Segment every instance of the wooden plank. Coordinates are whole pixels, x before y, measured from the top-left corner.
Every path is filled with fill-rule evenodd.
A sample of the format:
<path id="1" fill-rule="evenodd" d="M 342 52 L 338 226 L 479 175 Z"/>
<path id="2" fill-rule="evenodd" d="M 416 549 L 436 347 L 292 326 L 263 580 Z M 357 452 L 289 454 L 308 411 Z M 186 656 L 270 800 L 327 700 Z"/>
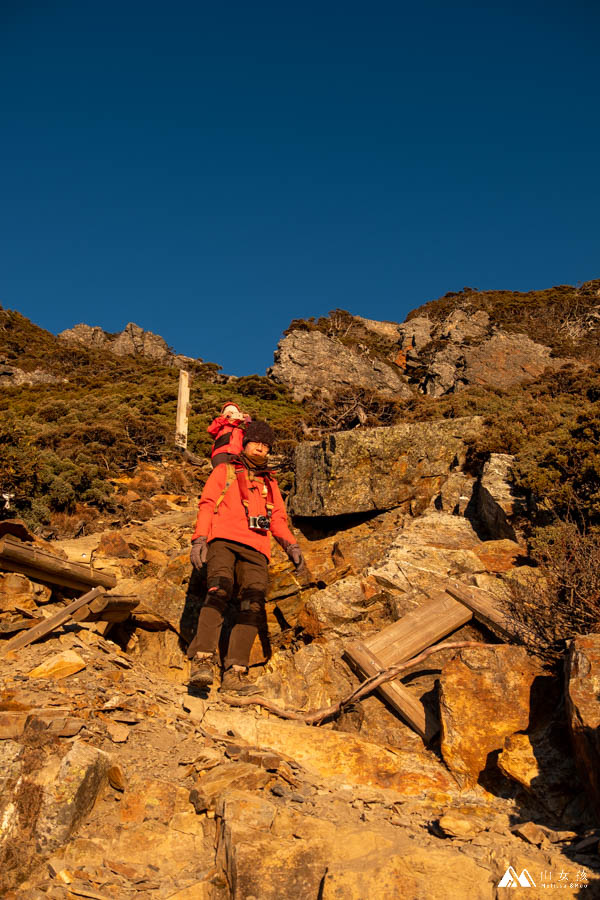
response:
<path id="1" fill-rule="evenodd" d="M 14 650 L 18 650 L 49 633 L 70 619 L 75 611 L 92 601 L 104 592 L 103 588 L 98 586 L 85 594 L 43 621 L 24 632 L 11 639 L 5 644 L 0 646 L 0 656 Z"/>
<path id="2" fill-rule="evenodd" d="M 425 708 L 419 699 L 414 696 L 408 689 L 397 680 L 380 685 L 377 690 L 410 726 L 428 743 L 439 731 L 439 723 L 432 714 L 427 717 Z M 345 651 L 345 655 L 349 660 L 366 678 L 378 673 L 387 666 L 381 665 L 377 657 L 360 641 L 355 641 Z"/>
<path id="3" fill-rule="evenodd" d="M 179 383 L 178 398 L 176 418 L 176 423 L 175 446 L 184 451 L 187 447 L 188 431 L 189 405 L 190 390 L 189 385 L 189 373 L 181 368 L 179 375 Z"/>
<path id="4" fill-rule="evenodd" d="M 365 646 L 373 653 L 384 668 L 400 663 L 411 658 L 468 622 L 472 617 L 472 612 L 463 604 L 443 592 L 436 592 L 431 599 L 413 610 L 396 622 L 364 641 Z"/>
<path id="5" fill-rule="evenodd" d="M 116 576 L 95 571 L 88 565 L 66 561 L 37 547 L 32 547 L 8 534 L 0 538 L 0 569 L 17 572 L 34 578 L 41 581 L 78 590 L 99 586 L 106 588 L 114 588 L 117 582 Z"/>
<path id="6" fill-rule="evenodd" d="M 130 596 L 110 594 L 104 594 L 75 612 L 72 617 L 75 622 L 94 622 L 101 621 L 115 623 L 125 621 L 139 604 L 139 598 Z"/>
<path id="7" fill-rule="evenodd" d="M 535 641 L 535 636 L 531 630 L 510 618 L 508 614 L 501 610 L 492 602 L 493 596 L 487 591 L 450 579 L 446 584 L 445 590 L 451 596 L 462 603 L 471 610 L 475 618 L 501 637 L 509 641 L 516 639 L 530 641 Z"/>

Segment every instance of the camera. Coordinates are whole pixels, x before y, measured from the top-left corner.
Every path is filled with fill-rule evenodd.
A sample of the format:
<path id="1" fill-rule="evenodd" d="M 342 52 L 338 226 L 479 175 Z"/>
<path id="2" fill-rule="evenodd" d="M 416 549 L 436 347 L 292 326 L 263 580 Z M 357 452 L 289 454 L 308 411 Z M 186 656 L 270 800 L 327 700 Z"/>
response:
<path id="1" fill-rule="evenodd" d="M 249 516 L 248 519 L 249 528 L 256 530 L 269 530 L 270 526 L 270 518 L 267 516 L 260 515 L 262 516 Z"/>

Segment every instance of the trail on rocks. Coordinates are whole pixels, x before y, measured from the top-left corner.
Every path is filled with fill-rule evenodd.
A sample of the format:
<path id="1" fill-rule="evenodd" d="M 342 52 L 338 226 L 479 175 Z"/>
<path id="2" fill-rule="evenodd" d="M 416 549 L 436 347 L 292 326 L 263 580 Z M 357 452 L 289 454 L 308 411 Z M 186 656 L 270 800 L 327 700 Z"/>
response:
<path id="1" fill-rule="evenodd" d="M 214 686 L 205 696 L 189 694 L 187 651 L 203 596 L 202 580 L 192 574 L 187 551 L 196 509 L 193 500 L 165 514 L 115 530 L 49 545 L 118 577 L 118 591 L 138 603 L 125 621 L 71 623 L 1 662 L 0 726 L 2 895 L 7 900 L 152 897 L 203 900 L 293 898 L 406 898 L 490 900 L 504 894 L 498 884 L 510 866 L 533 877 L 527 897 L 547 897 L 546 885 L 570 877 L 562 896 L 591 896 L 598 883 L 598 832 L 568 748 L 562 689 L 522 648 L 509 645 L 472 619 L 438 647 L 401 666 L 403 685 L 442 719 L 442 736 L 427 746 L 377 694 L 361 697 L 361 683 L 342 657 L 348 641 L 373 635 L 427 601 L 452 578 L 487 589 L 501 602 L 503 585 L 515 572 L 522 546 L 505 535 L 511 512 L 506 494 L 487 481 L 485 503 L 497 495 L 495 515 L 503 529 L 483 540 L 463 511 L 477 493 L 475 479 L 460 468 L 454 453 L 437 454 L 447 468 L 424 485 L 417 470 L 417 491 L 404 490 L 402 503 L 332 525 L 299 521 L 298 538 L 312 574 L 310 584 L 299 584 L 285 556 L 274 549 L 266 625 L 253 650 L 251 671 L 267 704 L 232 707 Z M 17 608 L 46 612 L 67 601 L 23 576 L 0 575 L 1 620 L 10 621 Z M 316 709 L 328 709 L 328 721 L 317 729 L 303 722 Z M 295 711 L 298 721 L 286 721 L 269 711 L 269 706 Z"/>

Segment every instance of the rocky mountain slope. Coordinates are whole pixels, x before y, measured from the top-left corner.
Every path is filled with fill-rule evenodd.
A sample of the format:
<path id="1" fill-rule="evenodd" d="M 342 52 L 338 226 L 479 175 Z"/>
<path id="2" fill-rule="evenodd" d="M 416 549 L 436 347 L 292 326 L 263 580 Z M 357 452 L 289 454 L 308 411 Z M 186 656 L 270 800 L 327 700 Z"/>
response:
<path id="1" fill-rule="evenodd" d="M 68 379 L 60 383 L 5 385 L 0 400 L 12 423 L 1 430 L 3 477 L 48 505 L 46 525 L 27 504 L 1 511 L 0 534 L 16 533 L 24 542 L 117 578 L 104 613 L 87 612 L 16 652 L 4 652 L 10 638 L 63 609 L 75 594 L 32 574 L 18 574 L 0 561 L 0 895 L 7 900 L 146 897 L 210 900 L 262 898 L 501 898 L 512 881 L 527 884 L 527 897 L 594 896 L 600 889 L 599 702 L 593 687 L 600 676 L 596 443 L 600 419 L 600 379 L 593 350 L 599 282 L 577 288 L 508 297 L 468 291 L 417 310 L 404 324 L 381 323 L 337 311 L 319 322 L 293 323 L 269 377 L 218 384 L 200 366 L 195 373 L 193 448 L 201 452 L 205 419 L 232 391 L 253 415 L 265 415 L 278 426 L 288 508 L 311 574 L 300 583 L 286 557 L 274 545 L 266 620 L 250 662 L 261 695 L 239 705 L 219 692 L 189 693 L 187 654 L 206 587 L 187 558 L 197 495 L 209 469 L 182 461 L 168 445 L 177 383 L 173 365 L 58 340 L 12 313 L 1 312 L 2 351 L 8 366 Z M 383 639 L 407 621 L 412 649 L 393 692 L 349 699 L 365 679 L 354 661 L 359 648 L 392 661 L 395 648 Z M 453 620 L 421 658 L 430 609 L 452 610 Z M 529 318 L 542 302 L 558 317 L 535 337 Z M 345 361 L 322 389 L 313 371 L 326 359 Z M 398 697 L 425 716 L 422 731 L 388 699 Z M 575 506 L 586 531 L 565 520 Z M 564 580 L 544 563 L 546 545 Z M 74 481 L 88 465 L 89 485 Z M 75 499 L 59 508 L 70 485 Z M 507 381 L 492 380 L 494 366 Z M 15 521 L 24 512 L 29 529 Z"/>
<path id="2" fill-rule="evenodd" d="M 473 620 L 451 635 L 451 640 L 477 642 L 461 652 L 441 649 L 409 671 L 404 683 L 441 718 L 442 737 L 427 744 L 374 694 L 318 727 L 284 719 L 261 707 L 234 708 L 215 690 L 201 697 L 188 694 L 186 654 L 203 588 L 191 574 L 186 548 L 195 513 L 192 497 L 171 498 L 172 509 L 143 523 L 50 545 L 74 560 L 93 560 L 96 570 L 118 575 L 117 592 L 138 602 L 123 622 L 75 622 L 1 661 L 0 746 L 3 773 L 1 846 L 6 900 L 46 897 L 276 898 L 282 895 L 312 897 L 496 898 L 504 895 L 498 885 L 509 866 L 530 873 L 537 886 L 527 896 L 546 896 L 544 885 L 569 872 L 568 897 L 598 884 L 598 841 L 588 784 L 579 782 L 566 730 L 582 741 L 599 708 L 581 680 L 581 652 L 594 673 L 600 665 L 600 642 L 575 646 L 564 706 L 561 680 L 549 675 L 523 647 L 510 645 Z M 263 698 L 299 716 L 346 697 L 360 681 L 343 656 L 351 640 L 364 639 L 425 604 L 453 579 L 487 588 L 501 602 L 503 588 L 516 572 L 522 545 L 491 531 L 493 519 L 510 523 L 517 500 L 492 465 L 479 483 L 447 458 L 425 496 L 420 473 L 414 472 L 412 494 L 419 499 L 417 515 L 409 501 L 383 501 L 376 516 L 323 536 L 322 517 L 302 521 L 297 534 L 315 581 L 300 586 L 284 556 L 275 554 L 266 631 L 254 648 L 253 669 Z M 5 629 L 22 613 L 49 615 L 62 601 L 60 593 L 21 575 L 0 575 L 1 623 Z M 488 520 L 488 540 L 482 540 L 472 526 Z"/>

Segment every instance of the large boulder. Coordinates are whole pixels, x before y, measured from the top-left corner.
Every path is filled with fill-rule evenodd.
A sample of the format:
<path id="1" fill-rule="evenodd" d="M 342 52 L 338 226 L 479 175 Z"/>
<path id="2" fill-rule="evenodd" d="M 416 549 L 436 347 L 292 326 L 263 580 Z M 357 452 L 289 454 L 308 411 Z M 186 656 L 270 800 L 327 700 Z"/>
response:
<path id="1" fill-rule="evenodd" d="M 510 645 L 464 649 L 443 668 L 440 686 L 440 709 L 442 732 L 441 750 L 444 760 L 462 785 L 474 785 L 486 768 L 489 754 L 502 749 L 506 738 L 528 727 L 531 713 L 531 692 L 533 683 L 541 674 L 541 670 L 522 647 Z"/>
<path id="2" fill-rule="evenodd" d="M 575 766 L 570 750 L 567 730 L 558 727 L 559 723 L 549 723 L 544 727 L 534 729 L 528 733 L 516 733 L 507 738 L 498 760 L 498 767 L 503 774 L 518 783 L 536 798 L 537 802 L 552 815 L 560 820 L 564 816 L 565 809 L 581 790 L 581 786 L 575 770 Z"/>
<path id="3" fill-rule="evenodd" d="M 99 794 L 107 781 L 111 760 L 108 754 L 88 744 L 77 741 L 72 746 L 56 768 L 51 764 L 45 767 L 33 781 L 44 788 L 36 830 L 40 849 L 50 852 L 64 844 L 73 832 L 79 827 L 94 805 Z"/>
<path id="4" fill-rule="evenodd" d="M 465 417 L 457 419 L 360 429 L 330 435 L 318 442 L 305 442 L 296 447 L 295 458 L 296 483 L 290 498 L 290 512 L 297 516 L 333 516 L 351 513 L 378 511 L 404 506 L 413 514 L 421 513 L 440 489 L 451 471 L 465 462 L 468 442 L 483 429 L 482 417 Z"/>
<path id="5" fill-rule="evenodd" d="M 598 814 L 600 814 L 600 634 L 583 635 L 572 640 L 567 661 L 567 689 L 566 696 L 569 724 L 576 762 L 582 779 L 589 789 L 591 800 Z"/>
<path id="6" fill-rule="evenodd" d="M 352 388 L 358 388 L 375 391 L 394 399 L 412 397 L 413 393 L 406 383 L 403 373 L 394 364 L 375 357 L 364 355 L 317 330 L 306 331 L 296 330 L 288 334 L 281 340 L 275 353 L 275 361 L 268 373 L 273 379 L 289 388 L 295 401 L 302 401 L 316 389 L 332 397 L 337 391 Z"/>
<path id="7" fill-rule="evenodd" d="M 52 590 L 47 586 L 33 582 L 24 575 L 9 572 L 0 576 L 0 613 L 17 609 L 31 611 L 36 610 L 37 606 L 50 601 Z"/>

